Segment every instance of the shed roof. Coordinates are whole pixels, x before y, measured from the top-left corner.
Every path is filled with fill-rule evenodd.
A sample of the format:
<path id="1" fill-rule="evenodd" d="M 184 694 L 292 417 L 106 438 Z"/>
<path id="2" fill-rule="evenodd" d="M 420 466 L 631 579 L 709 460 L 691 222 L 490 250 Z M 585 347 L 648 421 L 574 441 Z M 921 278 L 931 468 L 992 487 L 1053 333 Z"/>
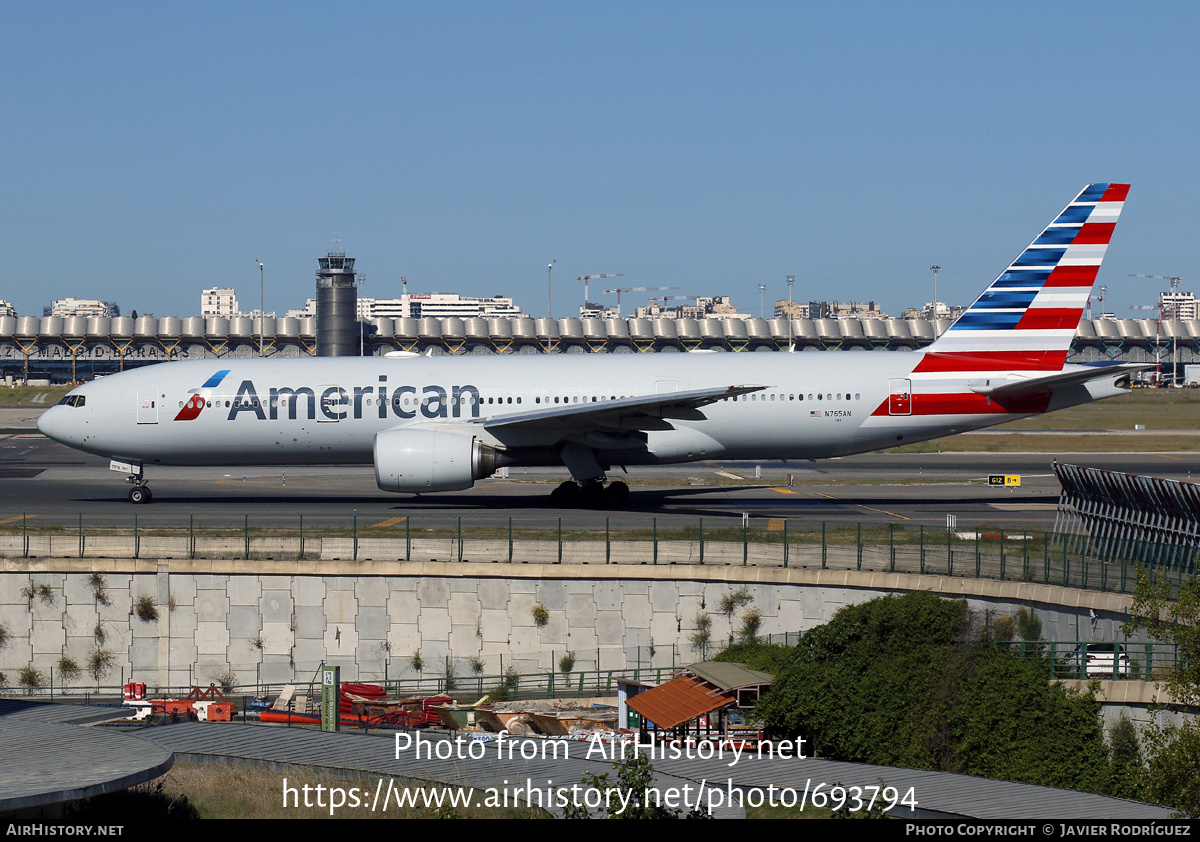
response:
<path id="1" fill-rule="evenodd" d="M 743 687 L 772 684 L 773 675 L 750 669 L 738 663 L 707 661 L 689 665 L 687 670 L 707 682 L 723 690 L 731 690 Z"/>
<path id="2" fill-rule="evenodd" d="M 716 689 L 689 675 L 683 675 L 629 699 L 628 706 L 663 729 L 669 729 L 695 718 L 733 703 L 737 699 L 734 692 Z"/>

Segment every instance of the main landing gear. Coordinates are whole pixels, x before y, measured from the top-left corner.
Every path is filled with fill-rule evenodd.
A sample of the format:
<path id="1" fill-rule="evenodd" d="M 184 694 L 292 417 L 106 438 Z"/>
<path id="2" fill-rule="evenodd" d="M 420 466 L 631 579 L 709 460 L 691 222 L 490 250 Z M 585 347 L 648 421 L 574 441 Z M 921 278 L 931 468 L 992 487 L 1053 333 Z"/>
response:
<path id="1" fill-rule="evenodd" d="M 553 506 L 564 508 L 622 509 L 627 507 L 630 493 L 627 483 L 618 480 L 605 485 L 602 478 L 581 483 L 573 480 L 564 481 L 550 494 L 550 501 Z"/>

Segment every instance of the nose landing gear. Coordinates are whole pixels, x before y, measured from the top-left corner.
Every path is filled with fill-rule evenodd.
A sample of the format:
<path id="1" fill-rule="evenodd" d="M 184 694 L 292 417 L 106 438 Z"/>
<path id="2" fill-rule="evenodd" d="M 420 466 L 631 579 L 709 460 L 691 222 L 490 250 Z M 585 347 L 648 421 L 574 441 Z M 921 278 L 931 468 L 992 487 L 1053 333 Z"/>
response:
<path id="1" fill-rule="evenodd" d="M 110 462 L 110 470 L 126 474 L 126 482 L 131 485 L 128 495 L 129 501 L 134 504 L 142 504 L 149 503 L 152 499 L 152 493 L 147 485 L 144 477 L 142 465 L 113 458 Z"/>

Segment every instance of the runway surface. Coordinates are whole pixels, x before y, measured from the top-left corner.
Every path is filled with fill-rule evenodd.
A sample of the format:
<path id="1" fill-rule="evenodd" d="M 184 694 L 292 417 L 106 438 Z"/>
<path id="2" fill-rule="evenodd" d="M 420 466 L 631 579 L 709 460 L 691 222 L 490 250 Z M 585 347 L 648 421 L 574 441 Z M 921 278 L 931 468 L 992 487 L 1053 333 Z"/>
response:
<path id="1" fill-rule="evenodd" d="M 632 491 L 629 509 L 619 512 L 552 508 L 548 499 L 550 491 L 567 476 L 565 469 L 512 469 L 508 478 L 491 478 L 464 492 L 415 496 L 390 494 L 377 489 L 371 466 L 268 468 L 149 468 L 146 475 L 155 497 L 151 505 L 130 505 L 122 476 L 108 470 L 107 460 L 70 450 L 28 430 L 0 434 L 0 526 L 34 518 L 41 524 L 128 525 L 136 514 L 142 526 L 185 524 L 193 517 L 208 526 L 269 525 L 290 526 L 303 517 L 306 527 L 402 528 L 402 523 L 464 519 L 464 523 L 513 520 L 521 524 L 554 525 L 561 517 L 563 528 L 603 528 L 606 518 L 612 528 L 681 528 L 704 518 L 706 528 L 741 522 L 743 512 L 752 519 L 822 521 L 840 525 L 859 521 L 945 528 L 947 514 L 956 516 L 960 529 L 975 526 L 1050 528 L 1060 488 L 1051 470 L 1052 454 L 870 454 L 812 463 L 703 462 L 671 467 L 633 469 L 627 477 Z M 1184 480 L 1200 474 L 1200 454 L 1057 454 L 1060 461 Z M 988 474 L 1019 474 L 1020 488 L 989 487 Z"/>

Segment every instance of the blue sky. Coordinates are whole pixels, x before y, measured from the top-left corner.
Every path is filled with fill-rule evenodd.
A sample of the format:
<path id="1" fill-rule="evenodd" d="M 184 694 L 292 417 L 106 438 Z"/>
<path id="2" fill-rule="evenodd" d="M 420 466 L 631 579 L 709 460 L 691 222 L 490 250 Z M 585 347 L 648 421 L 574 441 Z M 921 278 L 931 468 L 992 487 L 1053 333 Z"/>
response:
<path id="1" fill-rule="evenodd" d="M 1 297 L 31 315 L 57 297 L 101 298 L 156 315 L 195 315 L 205 286 L 234 286 L 247 309 L 258 303 L 258 258 L 266 264 L 267 310 L 284 311 L 312 296 L 316 260 L 339 236 L 374 297 L 398 296 L 402 274 L 412 290 L 511 295 L 528 313 L 546 315 L 546 265 L 554 258 L 554 316 L 577 315 L 583 274 L 622 272 L 624 286 L 680 286 L 676 295 L 730 294 L 742 309 L 758 314 L 758 283 L 768 285 L 767 300 L 786 297 L 785 275 L 796 275 L 796 299 L 876 300 L 893 315 L 932 296 L 931 263 L 940 263 L 939 298 L 966 305 L 1088 181 L 1124 181 L 1134 185 L 1098 282 L 1109 286 L 1107 306 L 1123 318 L 1147 315 L 1127 308 L 1153 302 L 1159 285 L 1128 274 L 1183 275 L 1183 289 L 1199 291 L 1200 163 L 1197 159 L 1200 5 L 1192 3 L 618 3 L 103 4 L 49 2 L 7 5 L 4 86 Z M 626 311 L 648 294 L 622 297 Z"/>

